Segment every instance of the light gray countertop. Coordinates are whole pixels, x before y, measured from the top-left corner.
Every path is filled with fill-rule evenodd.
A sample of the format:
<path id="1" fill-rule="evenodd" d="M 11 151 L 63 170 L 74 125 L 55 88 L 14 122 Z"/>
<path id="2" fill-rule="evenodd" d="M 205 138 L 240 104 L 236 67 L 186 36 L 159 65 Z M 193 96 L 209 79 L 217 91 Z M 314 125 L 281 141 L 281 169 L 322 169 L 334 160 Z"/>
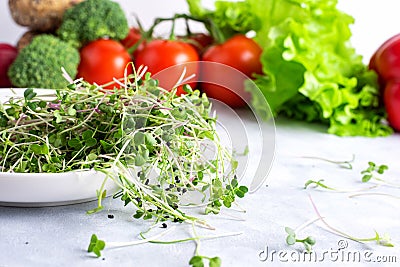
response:
<path id="1" fill-rule="evenodd" d="M 217 235 L 241 231 L 240 235 L 200 241 L 199 254 L 207 256 L 219 256 L 222 260 L 222 266 L 275 266 L 298 261 L 295 266 L 309 266 L 309 262 L 301 260 L 303 248 L 301 244 L 286 246 L 285 226 L 295 228 L 317 217 L 310 200 L 310 196 L 324 219 L 332 226 L 355 237 L 373 237 L 376 231 L 380 234 L 388 233 L 396 247 L 391 248 L 378 245 L 374 242 L 361 243 L 349 240 L 329 232 L 320 219 L 297 233 L 300 239 L 311 234 L 317 241 L 314 251 L 320 264 L 336 266 L 347 264 L 371 265 L 374 260 L 400 261 L 400 199 L 399 188 L 383 185 L 360 193 L 383 193 L 392 195 L 363 195 L 351 198 L 356 192 L 332 192 L 318 188 L 303 189 L 305 182 L 310 179 L 318 180 L 323 179 L 327 185 L 348 190 L 357 190 L 369 187 L 377 183 L 362 184 L 360 172 L 368 166 L 368 161 L 389 165 L 389 169 L 382 178 L 400 185 L 399 152 L 400 135 L 396 134 L 385 138 L 339 137 L 327 134 L 322 126 L 284 120 L 278 120 L 276 131 L 276 147 L 275 160 L 267 180 L 259 190 L 239 200 L 246 213 L 235 212 L 227 210 L 218 215 L 211 215 L 204 217 L 216 230 L 195 228 L 198 235 Z M 88 216 L 85 212 L 96 207 L 96 201 L 56 207 L 26 208 L 0 207 L 0 266 L 187 266 L 195 250 L 195 241 L 173 244 L 147 244 L 118 248 L 105 248 L 101 257 L 97 258 L 86 251 L 92 234 L 107 242 L 140 240 L 137 234 L 150 228 L 151 222 L 133 219 L 134 207 L 124 207 L 121 200 L 108 198 L 104 202 L 105 210 Z M 168 229 L 176 228 L 160 239 L 169 240 L 192 237 L 192 225 L 168 223 Z M 355 155 L 352 171 L 321 160 L 307 158 L 303 156 L 321 157 L 332 160 L 349 160 Z M 166 230 L 157 227 L 146 235 L 150 236 Z M 243 220 L 233 219 L 228 215 L 233 215 Z M 115 218 L 108 218 L 111 213 Z M 350 260 L 345 259 L 350 255 Z"/>

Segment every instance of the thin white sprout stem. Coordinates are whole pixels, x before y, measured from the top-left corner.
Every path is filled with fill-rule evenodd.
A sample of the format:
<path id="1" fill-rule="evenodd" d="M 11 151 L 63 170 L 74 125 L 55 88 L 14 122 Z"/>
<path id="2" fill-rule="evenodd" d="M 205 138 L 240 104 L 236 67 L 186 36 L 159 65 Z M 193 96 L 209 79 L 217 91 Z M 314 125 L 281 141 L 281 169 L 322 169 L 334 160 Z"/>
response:
<path id="1" fill-rule="evenodd" d="M 154 241 L 162 237 L 175 230 L 176 228 L 177 227 L 173 226 L 166 230 L 161 233 L 145 239 L 141 240 L 126 242 L 107 242 L 107 247 L 110 248 L 122 247 L 138 245 Z"/>
<path id="2" fill-rule="evenodd" d="M 173 87 L 174 88 L 178 87 L 178 85 L 182 84 L 183 78 L 185 77 L 186 73 L 186 68 L 185 66 L 181 74 L 181 75 L 176 83 Z"/>
<path id="3" fill-rule="evenodd" d="M 314 223 L 315 222 L 323 219 L 323 217 L 316 217 L 318 218 L 311 219 L 302 224 L 294 229 L 294 232 L 299 232 L 308 226 Z"/>
<path id="4" fill-rule="evenodd" d="M 368 192 L 370 193 L 361 193 L 350 195 L 349 198 L 353 198 L 363 196 L 382 196 L 389 197 L 400 200 L 400 197 L 395 195 L 384 193 L 374 192 L 376 193 L 372 192 Z"/>

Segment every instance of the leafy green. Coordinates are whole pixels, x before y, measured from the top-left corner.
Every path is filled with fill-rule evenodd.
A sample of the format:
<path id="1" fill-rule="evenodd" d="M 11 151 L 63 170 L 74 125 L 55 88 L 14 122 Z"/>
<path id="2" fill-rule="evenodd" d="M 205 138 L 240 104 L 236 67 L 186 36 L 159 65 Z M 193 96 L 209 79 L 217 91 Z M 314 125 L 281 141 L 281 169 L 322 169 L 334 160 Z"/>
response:
<path id="1" fill-rule="evenodd" d="M 260 59 L 263 66 L 263 75 L 258 75 L 255 81 L 257 86 L 248 86 L 248 91 L 261 90 L 275 115 L 283 115 L 300 120 L 321 122 L 329 125 L 328 132 L 342 136 L 383 136 L 391 134 L 392 130 L 385 122 L 385 112 L 379 101 L 379 92 L 376 73 L 367 69 L 361 57 L 351 45 L 350 40 L 351 34 L 350 26 L 355 18 L 337 9 L 337 0 L 251 0 L 241 1 L 240 4 L 216 1 L 214 12 L 205 9 L 201 9 L 199 0 L 188 0 L 190 11 L 195 16 L 204 17 L 212 21 L 214 26 L 222 30 L 226 34 L 237 32 L 246 33 L 247 29 L 255 30 L 256 34 L 254 39 L 264 49 Z M 266 109 L 257 98 L 257 94 L 253 94 L 253 106 L 260 111 Z M 247 27 L 238 29 L 234 26 L 241 23 Z"/>
<path id="2" fill-rule="evenodd" d="M 267 8 L 269 12 L 257 12 L 267 20 L 265 13 L 269 14 L 270 24 L 264 24 L 262 29 L 257 33 L 256 40 L 265 48 L 261 59 L 265 75 L 255 81 L 268 101 L 273 111 L 308 121 L 322 121 L 329 124 L 329 132 L 339 135 L 351 135 L 380 136 L 390 134 L 392 130 L 387 126 L 382 124 L 383 111 L 379 105 L 379 92 L 375 73 L 368 71 L 366 67 L 362 62 L 362 58 L 349 43 L 351 35 L 349 25 L 355 21 L 352 17 L 338 10 L 336 6 L 337 0 L 315 1 L 263 1 L 249 0 L 254 6 L 254 11 Z"/>
<path id="3" fill-rule="evenodd" d="M 261 20 L 256 16 L 248 16 L 253 12 L 250 4 L 245 1 L 234 2 L 226 1 L 215 1 L 215 10 L 208 10 L 201 5 L 201 0 L 187 0 L 189 7 L 189 11 L 194 18 L 204 21 L 207 28 L 219 42 L 223 42 L 224 40 L 237 33 L 245 33 L 252 30 L 258 30 L 261 26 Z"/>

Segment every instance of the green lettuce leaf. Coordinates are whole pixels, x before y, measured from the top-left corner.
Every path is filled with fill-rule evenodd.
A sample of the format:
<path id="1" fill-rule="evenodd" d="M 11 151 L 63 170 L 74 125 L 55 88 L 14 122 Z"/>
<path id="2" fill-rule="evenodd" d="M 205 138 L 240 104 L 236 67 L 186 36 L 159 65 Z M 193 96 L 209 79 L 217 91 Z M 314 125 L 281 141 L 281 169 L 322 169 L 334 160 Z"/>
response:
<path id="1" fill-rule="evenodd" d="M 337 9 L 337 0 L 247 0 L 238 2 L 216 1 L 214 11 L 203 9 L 200 0 L 187 0 L 192 14 L 212 22 L 214 26 L 222 31 L 225 37 L 234 32 L 245 33 L 253 29 L 256 33 L 255 40 L 263 49 L 261 60 L 264 75 L 256 76 L 255 83 L 257 87 L 249 86 L 247 90 L 261 90 L 275 115 L 283 114 L 290 117 L 307 121 L 316 121 L 325 123 L 329 125 L 329 133 L 345 136 L 383 136 L 391 134 L 392 130 L 385 122 L 385 114 L 384 109 L 379 101 L 379 92 L 376 74 L 368 69 L 362 62 L 362 58 L 351 45 L 350 41 L 351 35 L 350 25 L 354 23 L 353 17 Z M 256 109 L 262 111 L 266 109 L 257 98 L 260 94 L 253 94 L 253 104 Z"/>
<path id="2" fill-rule="evenodd" d="M 218 42 L 222 42 L 233 35 L 239 33 L 246 33 L 252 30 L 256 30 L 261 29 L 262 23 L 259 17 L 250 15 L 253 11 L 249 2 L 243 1 L 236 2 L 226 1 L 215 1 L 215 10 L 210 10 L 203 7 L 200 0 L 187 0 L 190 14 L 195 18 L 204 21 L 205 26 L 212 34 L 216 38 Z"/>
<path id="3" fill-rule="evenodd" d="M 384 136 L 392 133 L 392 129 L 383 122 L 385 114 L 379 102 L 379 92 L 376 74 L 368 70 L 362 61 L 362 57 L 356 53 L 350 42 L 351 33 L 349 25 L 355 22 L 353 18 L 337 9 L 337 0 L 248 0 L 255 14 L 264 21 L 262 28 L 257 32 L 256 41 L 264 48 L 261 60 L 263 65 L 263 71 L 268 79 L 260 75 L 255 82 L 262 91 L 273 111 L 277 114 L 282 113 L 288 116 L 308 121 L 321 121 L 329 124 L 329 132 L 337 135 L 346 136 L 360 135 L 365 136 Z"/>

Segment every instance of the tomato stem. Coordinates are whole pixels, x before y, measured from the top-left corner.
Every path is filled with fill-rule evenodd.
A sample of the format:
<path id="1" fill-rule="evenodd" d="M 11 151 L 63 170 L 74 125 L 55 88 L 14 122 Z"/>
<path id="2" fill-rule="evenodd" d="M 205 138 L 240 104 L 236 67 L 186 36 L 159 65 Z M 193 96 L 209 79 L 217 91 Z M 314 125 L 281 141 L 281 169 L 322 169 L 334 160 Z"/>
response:
<path id="1" fill-rule="evenodd" d="M 205 20 L 195 18 L 187 14 L 176 14 L 172 17 L 167 17 L 165 18 L 159 17 L 154 20 L 153 24 L 146 33 L 146 38 L 150 38 L 153 34 L 154 30 L 157 26 L 163 22 L 168 21 L 172 21 L 172 26 L 170 35 L 169 39 L 174 39 L 175 37 L 175 32 L 174 34 L 175 28 L 175 21 L 178 19 L 184 19 L 185 21 L 186 26 L 188 35 L 192 34 L 191 33 L 188 21 L 191 21 L 189 20 L 200 22 L 206 24 Z"/>

